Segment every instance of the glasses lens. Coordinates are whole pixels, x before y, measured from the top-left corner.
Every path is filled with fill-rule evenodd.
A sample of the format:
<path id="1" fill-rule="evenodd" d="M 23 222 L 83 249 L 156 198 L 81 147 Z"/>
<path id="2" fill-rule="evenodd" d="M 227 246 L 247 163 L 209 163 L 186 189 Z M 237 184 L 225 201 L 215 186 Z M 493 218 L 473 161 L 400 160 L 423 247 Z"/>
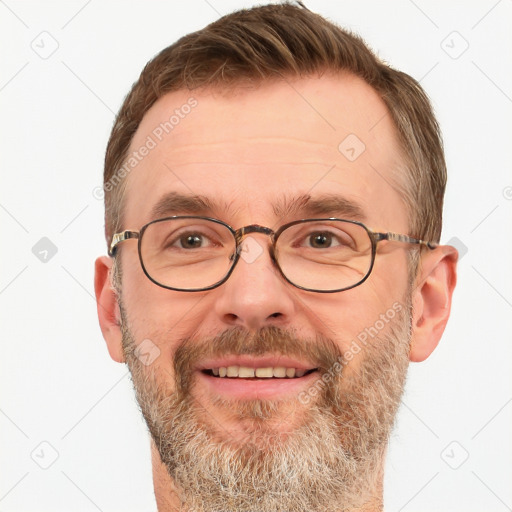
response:
<path id="1" fill-rule="evenodd" d="M 365 228 L 358 224 L 339 220 L 314 220 L 292 225 L 284 230 L 279 237 L 276 244 L 276 258 L 283 273 L 289 281 L 298 286 L 303 288 L 320 291 L 330 291 L 339 290 L 351 287 L 357 284 L 365 278 L 370 269 L 372 261 L 372 243 L 369 235 Z"/>
<path id="2" fill-rule="evenodd" d="M 149 225 L 144 232 L 141 241 L 141 257 L 145 270 L 153 280 L 164 286 L 184 290 L 190 290 L 206 288 L 216 284 L 226 276 L 232 264 L 232 256 L 235 252 L 236 244 L 232 233 L 225 225 L 212 221 L 195 218 L 178 218 L 158 221 Z"/>

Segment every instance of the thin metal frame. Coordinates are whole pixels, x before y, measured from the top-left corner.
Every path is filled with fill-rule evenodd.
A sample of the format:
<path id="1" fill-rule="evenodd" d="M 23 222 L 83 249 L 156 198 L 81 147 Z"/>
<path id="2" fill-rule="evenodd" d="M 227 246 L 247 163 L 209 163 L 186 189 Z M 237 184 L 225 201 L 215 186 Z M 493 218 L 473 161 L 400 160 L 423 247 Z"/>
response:
<path id="1" fill-rule="evenodd" d="M 151 221 L 143 226 L 139 231 L 127 230 L 114 234 L 112 240 L 108 254 L 111 258 L 116 256 L 116 250 L 119 244 L 127 240 L 138 239 L 138 253 L 140 262 L 145 275 L 154 283 L 163 288 L 176 291 L 197 292 L 211 290 L 223 284 L 230 276 L 239 260 L 244 237 L 252 233 L 260 233 L 270 236 L 272 243 L 269 250 L 272 261 L 284 279 L 296 288 L 307 291 L 319 293 L 336 293 L 354 288 L 360 285 L 369 277 L 374 266 L 378 242 L 385 240 L 420 245 L 432 250 L 438 247 L 437 243 L 426 241 L 401 234 L 390 232 L 375 232 L 359 221 L 336 218 L 311 218 L 298 220 L 285 224 L 275 231 L 270 228 L 255 224 L 242 227 L 236 230 L 226 223 L 215 218 L 190 215 L 192 216 L 173 216 Z M 365 229 L 371 241 L 371 263 L 365 276 L 357 283 L 348 287 L 332 290 L 316 290 L 297 285 L 288 279 L 282 270 L 275 256 L 275 249 L 278 238 L 287 228 L 299 224 L 315 221 L 339 221 L 357 225 Z M 232 264 L 224 278 L 210 286 L 202 288 L 190 289 L 177 288 L 164 285 L 153 279 L 145 267 L 141 251 L 143 234 L 149 226 L 156 223 L 167 221 L 173 219 L 194 219 L 210 221 L 225 226 L 232 234 L 235 241 L 235 252 L 232 256 Z"/>

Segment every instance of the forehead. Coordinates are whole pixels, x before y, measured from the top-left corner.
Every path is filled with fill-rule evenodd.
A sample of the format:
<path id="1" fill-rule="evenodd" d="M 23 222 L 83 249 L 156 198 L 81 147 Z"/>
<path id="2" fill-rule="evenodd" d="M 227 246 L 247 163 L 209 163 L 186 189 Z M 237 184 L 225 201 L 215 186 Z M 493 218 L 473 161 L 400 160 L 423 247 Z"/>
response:
<path id="1" fill-rule="evenodd" d="M 145 115 L 132 141 L 129 154 L 133 164 L 127 176 L 124 203 L 124 224 L 132 229 L 154 219 L 157 204 L 164 195 L 175 193 L 203 198 L 217 215 L 236 217 L 223 219 L 235 225 L 238 221 L 252 223 L 272 222 L 270 217 L 283 214 L 283 204 L 298 205 L 303 198 L 338 197 L 360 207 L 372 226 L 391 222 L 407 224 L 405 210 L 395 186 L 399 177 L 400 153 L 394 126 L 385 105 L 374 90 L 363 81 L 351 75 L 276 81 L 253 87 L 241 87 L 231 91 L 203 90 L 172 92 L 159 99 Z"/>

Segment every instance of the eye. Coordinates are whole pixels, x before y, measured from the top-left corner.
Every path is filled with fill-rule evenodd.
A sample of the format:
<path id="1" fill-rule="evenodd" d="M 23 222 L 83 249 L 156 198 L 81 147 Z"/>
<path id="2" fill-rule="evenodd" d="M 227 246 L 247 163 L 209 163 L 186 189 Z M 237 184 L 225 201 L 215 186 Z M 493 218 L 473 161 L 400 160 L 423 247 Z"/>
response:
<path id="1" fill-rule="evenodd" d="M 171 244 L 173 247 L 177 247 L 183 249 L 196 249 L 205 247 L 211 245 L 211 241 L 204 235 L 200 233 L 185 233 L 178 237 L 175 242 Z"/>
<path id="2" fill-rule="evenodd" d="M 306 240 L 306 245 L 310 246 L 310 247 L 319 249 L 328 248 L 340 245 L 340 241 L 330 232 L 316 232 L 309 235 Z"/>

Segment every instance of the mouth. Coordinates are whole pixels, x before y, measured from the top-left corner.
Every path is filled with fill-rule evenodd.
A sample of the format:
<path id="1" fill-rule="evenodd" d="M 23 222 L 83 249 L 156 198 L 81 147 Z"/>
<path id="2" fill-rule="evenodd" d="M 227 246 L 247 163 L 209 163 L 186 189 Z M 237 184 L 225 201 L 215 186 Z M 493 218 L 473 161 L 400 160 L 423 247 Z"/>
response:
<path id="1" fill-rule="evenodd" d="M 222 367 L 218 367 L 202 370 L 205 375 L 221 378 L 236 379 L 250 379 L 254 380 L 259 379 L 294 379 L 303 377 L 317 371 L 317 368 L 305 369 L 290 367 L 279 366 L 273 367 L 253 367 L 232 365 L 234 366 Z"/>
<path id="2" fill-rule="evenodd" d="M 205 361 L 198 370 L 199 380 L 210 392 L 212 396 L 247 400 L 284 398 L 297 395 L 320 376 L 319 368 L 308 362 L 294 360 L 283 357 L 264 357 L 234 356 L 217 360 Z"/>

